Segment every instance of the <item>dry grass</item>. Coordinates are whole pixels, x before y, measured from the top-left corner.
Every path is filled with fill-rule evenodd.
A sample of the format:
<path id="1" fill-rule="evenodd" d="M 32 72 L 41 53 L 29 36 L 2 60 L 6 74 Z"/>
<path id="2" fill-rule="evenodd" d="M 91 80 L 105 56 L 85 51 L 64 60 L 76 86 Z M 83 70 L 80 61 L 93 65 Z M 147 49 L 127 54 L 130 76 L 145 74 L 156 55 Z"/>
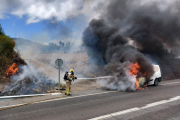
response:
<path id="1" fill-rule="evenodd" d="M 55 60 L 59 58 L 63 60 L 63 63 L 64 61 L 62 68 L 61 66 L 62 71 L 68 71 L 68 70 L 73 68 L 75 70 L 76 74 L 80 74 L 84 76 L 89 76 L 93 77 L 94 76 L 89 70 L 91 69 L 91 65 L 89 65 L 88 58 L 89 60 L 87 53 L 83 52 L 84 53 L 56 53 L 46 54 L 42 54 L 37 57 L 38 60 L 54 67 L 56 67 L 55 62 Z"/>

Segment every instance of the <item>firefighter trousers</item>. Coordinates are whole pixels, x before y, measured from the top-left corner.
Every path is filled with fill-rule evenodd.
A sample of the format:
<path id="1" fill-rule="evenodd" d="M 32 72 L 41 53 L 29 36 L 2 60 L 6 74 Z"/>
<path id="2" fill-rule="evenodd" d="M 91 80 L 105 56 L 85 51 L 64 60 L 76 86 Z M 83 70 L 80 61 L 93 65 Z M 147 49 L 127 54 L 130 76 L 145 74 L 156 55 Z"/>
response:
<path id="1" fill-rule="evenodd" d="M 71 86 L 71 81 L 67 80 L 66 83 L 66 94 L 67 96 L 70 92 Z"/>

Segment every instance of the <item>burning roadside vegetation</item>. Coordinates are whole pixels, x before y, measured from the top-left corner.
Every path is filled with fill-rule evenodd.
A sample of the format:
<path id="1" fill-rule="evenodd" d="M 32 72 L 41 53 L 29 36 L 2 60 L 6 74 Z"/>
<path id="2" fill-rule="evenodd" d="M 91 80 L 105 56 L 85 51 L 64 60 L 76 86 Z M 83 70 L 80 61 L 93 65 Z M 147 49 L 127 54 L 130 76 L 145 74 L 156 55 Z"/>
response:
<path id="1" fill-rule="evenodd" d="M 4 89 L 0 94 L 1 96 L 8 95 L 22 95 L 31 94 L 46 93 L 51 90 L 54 85 L 55 87 L 55 82 L 49 79 L 42 74 L 44 73 L 39 73 L 38 70 L 34 70 L 36 69 L 32 66 L 29 66 L 20 56 L 20 55 L 16 53 L 16 55 L 14 58 L 13 63 L 6 71 L 6 79 L 9 81 L 4 88 Z"/>
<path id="2" fill-rule="evenodd" d="M 0 90 L 0 96 L 11 95 L 33 94 L 40 93 L 46 93 L 50 90 L 55 86 L 55 82 L 52 80 L 48 78 L 42 73 L 39 72 L 33 65 L 29 64 L 27 64 L 23 58 L 21 56 L 19 52 L 14 50 L 15 48 L 15 42 L 13 39 L 6 35 L 5 34 L 0 24 L 0 85 L 3 86 Z"/>

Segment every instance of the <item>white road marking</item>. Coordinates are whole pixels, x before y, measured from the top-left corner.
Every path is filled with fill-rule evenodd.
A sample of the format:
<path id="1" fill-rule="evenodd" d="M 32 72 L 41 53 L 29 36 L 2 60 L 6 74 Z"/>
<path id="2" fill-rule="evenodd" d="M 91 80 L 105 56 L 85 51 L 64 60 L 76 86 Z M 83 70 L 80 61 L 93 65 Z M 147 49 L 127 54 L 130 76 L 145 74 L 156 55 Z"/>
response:
<path id="1" fill-rule="evenodd" d="M 16 104 L 16 105 L 4 106 L 0 107 L 0 109 L 12 107 L 16 106 L 20 106 L 24 104 Z"/>
<path id="2" fill-rule="evenodd" d="M 130 108 L 132 109 L 123 110 L 123 111 L 110 114 L 109 114 L 95 118 L 89 119 L 90 120 L 99 120 L 107 118 L 105 119 L 110 118 L 111 118 L 111 117 L 120 115 L 124 114 L 135 111 L 139 110 L 139 108 Z"/>
<path id="3" fill-rule="evenodd" d="M 91 94 L 83 95 L 71 97 L 67 97 L 55 99 L 43 101 L 37 102 L 36 103 L 46 102 L 60 100 L 69 99 L 82 97 L 96 95 L 103 94 L 113 92 L 119 92 L 117 91 L 107 91 L 109 92 L 104 92 Z"/>
<path id="4" fill-rule="evenodd" d="M 61 93 L 50 93 L 50 95 L 59 95 L 63 93 Z"/>
<path id="5" fill-rule="evenodd" d="M 35 102 L 32 104 L 38 103 L 47 102 L 59 100 L 67 99 L 76 98 L 80 97 L 89 96 L 95 95 L 108 93 L 113 92 L 118 92 L 116 91 L 111 91 L 107 92 L 104 92 L 91 94 L 83 95 L 71 97 L 67 97 L 55 99 L 42 101 Z M 8 106 L 4 106 L 0 107 L 0 109 L 11 107 L 18 106 L 25 104 L 25 103 L 21 104 L 12 105 Z"/>
<path id="6" fill-rule="evenodd" d="M 171 82 L 172 83 L 159 84 L 162 85 L 166 85 L 173 84 L 180 83 L 180 82 Z"/>
<path id="7" fill-rule="evenodd" d="M 49 94 L 30 94 L 28 95 L 20 95 L 8 96 L 4 96 L 0 97 L 0 99 L 8 99 L 13 98 L 26 97 L 39 96 L 44 96 Z"/>
<path id="8" fill-rule="evenodd" d="M 176 97 L 171 98 L 167 100 L 164 100 L 148 104 L 142 107 L 136 107 L 121 111 L 105 115 L 90 119 L 88 120 L 100 120 L 109 118 L 125 114 L 130 113 L 132 112 L 141 110 L 156 106 L 171 102 L 178 100 L 180 100 L 180 96 L 176 96 Z"/>
<path id="9" fill-rule="evenodd" d="M 59 95 L 63 93 L 49 93 L 47 94 L 32 94 L 24 95 L 20 95 L 8 96 L 4 96 L 0 97 L 0 99 L 9 99 L 16 98 L 27 97 L 40 96 L 53 95 Z"/>

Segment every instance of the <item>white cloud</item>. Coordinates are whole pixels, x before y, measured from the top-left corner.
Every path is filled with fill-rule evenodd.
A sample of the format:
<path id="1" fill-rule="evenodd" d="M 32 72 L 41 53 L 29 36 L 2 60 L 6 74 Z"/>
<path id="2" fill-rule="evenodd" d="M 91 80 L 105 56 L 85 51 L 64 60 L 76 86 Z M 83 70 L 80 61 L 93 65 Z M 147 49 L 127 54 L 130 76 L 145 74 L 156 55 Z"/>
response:
<path id="1" fill-rule="evenodd" d="M 1 1 L 0 8 L 0 17 L 1 19 L 5 18 L 6 13 L 14 15 L 21 17 L 26 16 L 27 18 L 26 24 L 34 23 L 38 22 L 42 20 L 49 20 L 53 18 L 55 18 L 59 21 L 63 20 L 80 15 L 83 15 L 88 18 L 86 19 L 89 20 L 93 18 L 99 16 L 99 11 L 98 13 L 96 9 L 98 9 L 99 5 L 102 6 L 103 6 L 102 2 L 105 2 L 105 0 L 4 0 L 6 1 Z"/>

